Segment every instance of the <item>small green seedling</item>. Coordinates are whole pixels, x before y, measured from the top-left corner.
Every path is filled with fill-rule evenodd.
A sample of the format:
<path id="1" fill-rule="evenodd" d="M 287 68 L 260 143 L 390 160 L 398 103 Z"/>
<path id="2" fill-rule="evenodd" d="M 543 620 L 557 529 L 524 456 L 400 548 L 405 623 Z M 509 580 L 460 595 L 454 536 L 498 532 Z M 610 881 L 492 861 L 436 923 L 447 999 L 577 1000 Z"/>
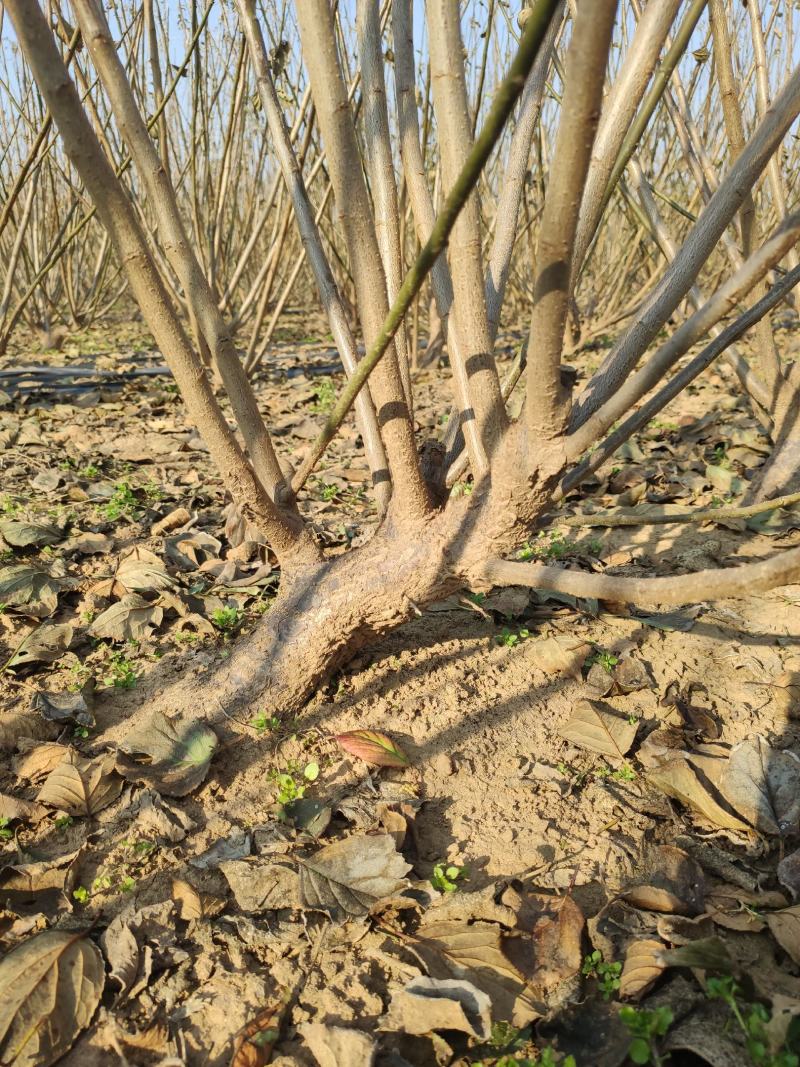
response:
<path id="1" fill-rule="evenodd" d="M 90 895 L 89 890 L 83 886 L 79 886 L 73 890 L 72 896 L 77 902 L 83 905 L 88 903 Z"/>
<path id="2" fill-rule="evenodd" d="M 649 1011 L 627 1005 L 620 1008 L 620 1019 L 633 1037 L 627 1053 L 634 1064 L 641 1065 L 651 1064 L 655 1067 L 662 1067 L 666 1059 L 661 1056 L 657 1039 L 665 1036 L 673 1021 L 673 1013 L 669 1007 L 662 1007 Z"/>
<path id="3" fill-rule="evenodd" d="M 536 1067 L 577 1067 L 575 1058 L 570 1054 L 562 1057 L 550 1047 L 545 1047 L 539 1050 L 539 1057 L 536 1063 Z"/>
<path id="4" fill-rule="evenodd" d="M 211 616 L 211 620 L 214 626 L 223 633 L 230 634 L 240 625 L 242 617 L 241 609 L 234 606 L 232 607 L 223 607 L 212 612 Z"/>
<path id="5" fill-rule="evenodd" d="M 109 673 L 103 680 L 106 686 L 125 689 L 134 688 L 138 680 L 134 664 L 122 651 L 112 653 L 108 662 Z"/>
<path id="6" fill-rule="evenodd" d="M 599 664 L 607 673 L 611 674 L 619 662 L 619 657 L 608 651 L 599 649 L 585 661 L 588 667 L 595 664 Z"/>
<path id="7" fill-rule="evenodd" d="M 0 840 L 10 840 L 13 836 L 13 832 L 10 827 L 10 821 L 8 817 L 0 817 Z"/>
<path id="8" fill-rule="evenodd" d="M 530 637 L 531 635 L 529 630 L 525 628 L 521 628 L 516 631 L 511 630 L 509 627 L 504 627 L 500 634 L 496 635 L 496 641 L 498 644 L 508 648 L 515 648 L 521 641 Z"/>
<path id="9" fill-rule="evenodd" d="M 771 1051 L 768 1031 L 767 1027 L 771 1019 L 770 1013 L 762 1003 L 740 1003 L 742 989 L 732 976 L 707 978 L 706 992 L 709 999 L 720 999 L 728 1006 L 744 1036 L 747 1050 L 751 1063 L 757 1067 L 799 1067 L 800 1057 L 785 1047 L 775 1052 Z"/>
<path id="10" fill-rule="evenodd" d="M 54 824 L 57 829 L 62 830 L 67 829 L 73 822 L 73 817 L 69 815 L 65 814 L 57 817 L 55 820 Z"/>
<path id="11" fill-rule="evenodd" d="M 133 489 L 127 481 L 115 484 L 113 494 L 103 508 L 103 513 L 108 520 L 113 521 L 125 516 L 133 519 L 138 509 L 138 502 Z"/>
<path id="12" fill-rule="evenodd" d="M 523 561 L 549 559 L 560 559 L 579 550 L 576 543 L 566 538 L 559 532 L 553 531 L 548 534 L 541 531 L 534 542 L 526 542 L 517 553 L 517 559 Z"/>
<path id="13" fill-rule="evenodd" d="M 291 761 L 284 772 L 280 772 L 274 769 L 270 771 L 268 776 L 277 788 L 276 801 L 281 808 L 305 796 L 306 783 L 314 782 L 319 777 L 320 771 L 319 763 L 313 761 L 308 763 L 302 769 L 296 761 Z"/>
<path id="14" fill-rule="evenodd" d="M 328 414 L 332 410 L 336 400 L 336 391 L 333 382 L 329 380 L 325 380 L 316 385 L 314 391 L 314 400 L 311 405 L 311 410 L 317 414 Z"/>
<path id="15" fill-rule="evenodd" d="M 322 500 L 328 502 L 336 498 L 339 492 L 337 485 L 326 483 L 320 483 L 320 495 Z"/>
<path id="16" fill-rule="evenodd" d="M 595 978 L 604 1000 L 610 1000 L 620 988 L 620 977 L 622 970 L 622 962 L 607 963 L 603 961 L 602 952 L 595 950 L 585 957 L 581 971 L 582 975 Z"/>
<path id="17" fill-rule="evenodd" d="M 463 882 L 468 876 L 467 868 L 441 863 L 437 863 L 434 867 L 430 881 L 433 888 L 443 893 L 455 892 L 459 887 L 459 882 Z"/>
<path id="18" fill-rule="evenodd" d="M 280 726 L 280 720 L 275 716 L 267 716 L 265 712 L 261 712 L 252 720 L 251 724 L 255 730 L 261 733 L 274 732 L 278 730 Z"/>

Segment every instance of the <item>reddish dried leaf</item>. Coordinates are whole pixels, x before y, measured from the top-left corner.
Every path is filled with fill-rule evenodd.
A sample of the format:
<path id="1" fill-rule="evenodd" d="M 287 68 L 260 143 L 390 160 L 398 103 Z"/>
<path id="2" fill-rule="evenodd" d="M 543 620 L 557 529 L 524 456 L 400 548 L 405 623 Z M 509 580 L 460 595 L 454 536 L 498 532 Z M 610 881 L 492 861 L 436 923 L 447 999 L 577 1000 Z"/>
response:
<path id="1" fill-rule="evenodd" d="M 400 747 L 387 735 L 376 731 L 366 730 L 358 730 L 336 735 L 335 739 L 342 749 L 373 766 L 400 768 L 404 768 L 410 765 L 409 759 Z"/>
<path id="2" fill-rule="evenodd" d="M 284 994 L 280 999 L 274 1002 L 257 1015 L 234 1039 L 234 1051 L 229 1067 L 265 1067 L 270 1061 L 274 1047 L 279 1035 L 283 1017 L 290 1000 L 290 994 Z"/>

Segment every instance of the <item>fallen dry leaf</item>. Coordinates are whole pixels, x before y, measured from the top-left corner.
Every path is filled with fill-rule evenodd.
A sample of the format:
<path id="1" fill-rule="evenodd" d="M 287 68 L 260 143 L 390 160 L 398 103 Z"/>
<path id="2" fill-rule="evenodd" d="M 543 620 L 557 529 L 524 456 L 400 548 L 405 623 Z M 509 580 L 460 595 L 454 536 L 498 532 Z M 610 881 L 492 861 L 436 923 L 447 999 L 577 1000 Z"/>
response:
<path id="1" fill-rule="evenodd" d="M 724 808 L 701 778 L 697 770 L 684 758 L 671 759 L 651 769 L 647 775 L 647 780 L 658 789 L 696 811 L 717 827 L 745 833 L 752 831 L 747 823 L 730 811 Z"/>
<path id="2" fill-rule="evenodd" d="M 396 742 L 384 733 L 368 730 L 358 730 L 336 735 L 335 739 L 341 748 L 372 766 L 403 768 L 409 766 L 409 759 Z"/>
<path id="3" fill-rule="evenodd" d="M 157 958 L 162 957 L 162 965 L 169 964 L 172 947 L 177 937 L 174 920 L 175 903 L 170 900 L 151 905 L 135 910 L 129 908 L 116 915 L 102 935 L 100 941 L 108 961 L 111 980 L 117 990 L 117 1000 L 133 997 L 147 985 Z"/>
<path id="4" fill-rule="evenodd" d="M 409 884 L 405 876 L 411 867 L 396 850 L 394 838 L 390 834 L 356 835 L 335 842 L 299 861 L 301 893 L 306 906 L 328 912 L 335 919 L 366 915 L 381 900 L 401 893 Z"/>
<path id="5" fill-rule="evenodd" d="M 85 759 L 73 750 L 68 750 L 63 760 L 51 771 L 40 790 L 36 799 L 41 803 L 73 816 L 91 816 L 111 804 L 120 795 L 124 782 L 115 772 L 115 753 L 108 753 L 91 760 Z"/>
<path id="6" fill-rule="evenodd" d="M 628 717 L 618 712 L 610 706 L 597 701 L 583 699 L 575 704 L 570 719 L 559 731 L 562 736 L 577 746 L 602 754 L 612 759 L 622 759 L 633 743 L 638 727 L 638 723 L 629 721 Z"/>
<path id="7" fill-rule="evenodd" d="M 585 920 L 580 908 L 570 895 L 548 901 L 550 906 L 534 923 L 532 933 L 534 956 L 534 968 L 530 984 L 537 997 L 544 999 L 554 989 L 567 979 L 579 973 L 583 959 L 582 942 Z"/>
<path id="8" fill-rule="evenodd" d="M 777 942 L 791 958 L 795 964 L 800 964 L 800 904 L 767 914 L 765 918 L 770 931 Z"/>
<path id="9" fill-rule="evenodd" d="M 229 1067 L 265 1067 L 270 1061 L 275 1043 L 278 1039 L 283 1018 L 291 998 L 291 994 L 286 993 L 258 1014 L 234 1039 L 234 1050 Z"/>
<path id="10" fill-rule="evenodd" d="M 2 1062 L 19 1067 L 47 1067 L 66 1053 L 80 1032 L 88 1026 L 98 1006 L 105 982 L 105 972 L 102 955 L 96 945 L 82 934 L 51 930 L 36 935 L 11 951 L 0 963 L 0 1055 Z"/>
<path id="11" fill-rule="evenodd" d="M 59 659 L 72 644 L 74 635 L 74 628 L 68 624 L 41 625 L 31 632 L 18 647 L 13 656 L 8 662 L 8 667 L 20 667 L 35 663 L 52 663 Z"/>
<path id="12" fill-rule="evenodd" d="M 523 975 L 511 962 L 502 950 L 501 928 L 494 923 L 479 921 L 472 923 L 455 920 L 424 921 L 408 945 L 419 956 L 431 976 L 437 978 L 457 978 L 470 982 L 489 996 L 493 1007 L 493 1018 L 511 1021 L 516 1027 L 524 1026 L 544 1013 L 544 1005 L 536 1001 Z"/>
<path id="13" fill-rule="evenodd" d="M 55 544 L 63 539 L 64 533 L 63 529 L 54 525 L 44 524 L 23 520 L 10 519 L 0 522 L 0 534 L 7 544 L 16 547 L 25 547 L 51 545 Z"/>
<path id="14" fill-rule="evenodd" d="M 565 674 L 580 682 L 582 678 L 582 668 L 585 660 L 592 650 L 592 646 L 582 639 L 566 634 L 555 634 L 534 642 L 534 660 L 537 666 L 548 674 Z"/>
<path id="15" fill-rule="evenodd" d="M 225 860 L 219 863 L 219 867 L 228 882 L 238 906 L 245 912 L 249 912 L 301 906 L 300 876 L 294 866 L 253 857 L 253 858 Z"/>
<path id="16" fill-rule="evenodd" d="M 10 864 L 0 869 L 0 886 L 4 902 L 18 912 L 42 911 L 55 912 L 64 907 L 64 897 L 68 894 L 74 883 L 77 862 L 82 852 L 82 847 L 52 858 Z"/>
<path id="17" fill-rule="evenodd" d="M 33 697 L 31 704 L 32 708 L 37 711 L 47 720 L 61 725 L 68 724 L 89 727 L 94 727 L 94 717 L 92 710 L 94 685 L 92 681 L 79 692 L 51 692 L 39 691 Z"/>
<path id="18" fill-rule="evenodd" d="M 302 1035 L 320 1067 L 372 1067 L 377 1049 L 376 1041 L 367 1034 L 354 1029 L 317 1023 L 307 1023 L 301 1029 Z"/>
<path id="19" fill-rule="evenodd" d="M 790 891 L 795 899 L 800 895 L 800 850 L 796 850 L 784 857 L 779 863 L 777 869 L 777 877 L 781 884 Z"/>
<path id="20" fill-rule="evenodd" d="M 51 615 L 57 607 L 58 593 L 63 584 L 48 572 L 37 566 L 28 564 L 18 564 L 0 569 L 0 602 L 8 608 L 21 608 L 24 614 L 40 617 Z"/>
<path id="21" fill-rule="evenodd" d="M 140 641 L 148 637 L 152 629 L 160 625 L 163 619 L 163 609 L 157 606 L 152 606 L 142 597 L 134 592 L 122 597 L 120 601 L 102 612 L 93 622 L 88 631 L 91 636 L 117 642 L 134 640 Z"/>
<path id="22" fill-rule="evenodd" d="M 71 750 L 67 746 L 52 742 L 40 744 L 35 744 L 31 747 L 21 751 L 19 756 L 13 762 L 15 772 L 19 778 L 34 782 L 45 777 L 62 762 Z"/>
<path id="23" fill-rule="evenodd" d="M 490 997 L 468 981 L 452 979 L 438 979 L 427 977 L 417 977 L 409 981 L 404 988 L 393 994 L 389 1010 L 381 1024 L 383 1029 L 415 1035 L 420 1035 L 439 1030 L 455 1030 L 486 1041 L 491 1033 L 492 1007 Z"/>
<path id="24" fill-rule="evenodd" d="M 695 941 L 679 947 L 662 951 L 660 957 L 665 966 L 674 966 L 705 970 L 715 973 L 732 974 L 736 972 L 736 964 L 731 957 L 725 944 L 720 938 L 716 936 Z"/>
<path id="25" fill-rule="evenodd" d="M 4 825 L 17 821 L 24 822 L 37 823 L 47 816 L 47 809 L 42 805 L 23 799 L 14 797 L 5 793 L 0 792 L 0 820 L 4 820 Z"/>
<path id="26" fill-rule="evenodd" d="M 665 845 L 651 851 L 647 872 L 640 876 L 644 884 L 635 885 L 624 892 L 621 896 L 634 906 L 645 910 L 694 916 L 702 914 L 704 907 L 704 874 L 699 864 L 684 851 L 674 846 Z"/>
<path id="27" fill-rule="evenodd" d="M 116 573 L 116 578 L 129 592 L 154 592 L 172 588 L 175 584 L 174 580 L 168 573 L 159 557 L 141 546 L 137 546 L 121 560 Z"/>
<path id="28" fill-rule="evenodd" d="M 775 749 L 759 735 L 755 740 L 742 742 L 734 747 L 720 778 L 719 785 L 720 791 L 730 806 L 758 831 L 779 836 L 794 833 L 800 828 L 800 759 L 789 751 Z"/>
<path id="29" fill-rule="evenodd" d="M 180 918 L 186 921 L 191 921 L 218 915 L 225 908 L 225 901 L 210 894 L 202 893 L 194 888 L 190 883 L 180 879 L 172 879 L 172 898 L 178 906 Z"/>
<path id="30" fill-rule="evenodd" d="M 663 942 L 653 939 L 645 939 L 632 942 L 628 948 L 620 978 L 619 997 L 626 999 L 638 999 L 653 986 L 665 969 L 665 965 L 661 960 L 661 954 L 664 948 Z"/>

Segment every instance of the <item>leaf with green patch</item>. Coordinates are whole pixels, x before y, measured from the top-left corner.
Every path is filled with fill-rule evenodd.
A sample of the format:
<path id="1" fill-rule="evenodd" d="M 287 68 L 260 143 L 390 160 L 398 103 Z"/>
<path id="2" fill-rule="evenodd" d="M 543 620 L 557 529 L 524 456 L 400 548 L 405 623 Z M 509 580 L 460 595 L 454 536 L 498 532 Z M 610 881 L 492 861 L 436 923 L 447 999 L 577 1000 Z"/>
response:
<path id="1" fill-rule="evenodd" d="M 335 739 L 342 749 L 373 766 L 401 768 L 408 767 L 410 763 L 409 759 L 397 743 L 384 733 L 368 730 L 357 730 L 336 735 Z"/>
<path id="2" fill-rule="evenodd" d="M 172 796 L 183 796 L 198 787 L 207 775 L 211 759 L 218 745 L 216 734 L 203 723 L 195 721 L 181 722 L 176 719 L 170 719 L 160 711 L 155 711 L 147 722 L 130 733 L 123 741 L 117 754 L 116 768 L 127 780 L 143 782 L 160 793 Z"/>

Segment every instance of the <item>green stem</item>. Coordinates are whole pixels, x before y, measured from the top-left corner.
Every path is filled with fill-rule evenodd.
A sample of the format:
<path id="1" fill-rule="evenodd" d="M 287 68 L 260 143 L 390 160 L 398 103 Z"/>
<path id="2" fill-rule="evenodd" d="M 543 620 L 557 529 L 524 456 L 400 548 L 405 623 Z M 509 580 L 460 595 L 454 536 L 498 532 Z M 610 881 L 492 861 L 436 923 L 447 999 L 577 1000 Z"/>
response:
<path id="1" fill-rule="evenodd" d="M 350 378 L 304 462 L 291 482 L 295 493 L 302 487 L 341 425 L 366 381 L 385 353 L 431 268 L 444 250 L 451 231 L 462 208 L 473 190 L 488 159 L 522 90 L 558 4 L 558 0 L 538 0 L 526 23 L 517 54 L 507 75 L 497 90 L 485 122 L 434 224 L 428 240 L 407 274 L 377 338 Z"/>

